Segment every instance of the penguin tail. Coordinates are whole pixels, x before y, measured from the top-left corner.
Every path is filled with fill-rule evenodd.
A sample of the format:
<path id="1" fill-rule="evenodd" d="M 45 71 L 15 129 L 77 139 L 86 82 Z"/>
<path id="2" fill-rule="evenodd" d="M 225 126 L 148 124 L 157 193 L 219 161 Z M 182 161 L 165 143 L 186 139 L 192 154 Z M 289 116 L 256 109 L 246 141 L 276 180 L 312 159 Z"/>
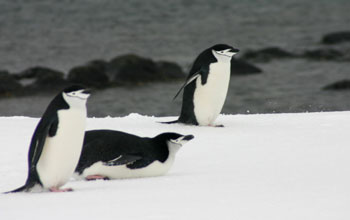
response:
<path id="1" fill-rule="evenodd" d="M 175 120 L 173 121 L 164 122 L 160 122 L 158 123 L 167 124 L 172 124 L 180 122 L 178 121 L 180 120 Z"/>
<path id="2" fill-rule="evenodd" d="M 35 183 L 26 183 L 26 184 L 18 188 L 11 191 L 5 192 L 3 193 L 6 194 L 12 193 L 23 192 L 27 192 L 31 190 L 35 185 Z"/>
<path id="3" fill-rule="evenodd" d="M 3 193 L 5 194 L 14 193 L 21 192 L 29 190 L 30 187 L 29 187 L 26 185 L 23 186 L 18 188 L 14 190 L 6 192 Z"/>

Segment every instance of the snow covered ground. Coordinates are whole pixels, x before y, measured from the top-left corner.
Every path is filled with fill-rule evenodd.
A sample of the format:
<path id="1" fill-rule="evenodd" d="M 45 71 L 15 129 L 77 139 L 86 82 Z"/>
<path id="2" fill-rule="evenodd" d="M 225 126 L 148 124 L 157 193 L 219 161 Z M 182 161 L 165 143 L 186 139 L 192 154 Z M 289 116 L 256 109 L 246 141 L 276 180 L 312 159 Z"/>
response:
<path id="1" fill-rule="evenodd" d="M 143 136 L 153 136 L 161 132 L 170 131 L 186 134 L 192 134 L 196 137 L 178 152 L 174 166 L 166 176 L 140 179 L 89 182 L 72 180 L 65 186 L 74 188 L 75 192 L 61 193 L 24 193 L 0 195 L 0 220 L 15 219 L 118 219 L 139 220 L 174 219 L 178 220 L 189 219 L 214 219 L 295 220 L 350 219 L 350 112 L 330 112 L 325 113 L 242 115 L 232 115 L 220 116 L 216 123 L 225 124 L 224 128 L 201 127 L 160 124 L 156 121 L 165 121 L 174 117 L 162 118 L 149 117 L 134 114 L 121 118 L 88 118 L 88 129 L 104 128 L 121 130 Z M 0 122 L 0 191 L 11 190 L 23 184 L 27 173 L 27 154 L 30 138 L 39 118 L 15 117 L 1 117 Z"/>

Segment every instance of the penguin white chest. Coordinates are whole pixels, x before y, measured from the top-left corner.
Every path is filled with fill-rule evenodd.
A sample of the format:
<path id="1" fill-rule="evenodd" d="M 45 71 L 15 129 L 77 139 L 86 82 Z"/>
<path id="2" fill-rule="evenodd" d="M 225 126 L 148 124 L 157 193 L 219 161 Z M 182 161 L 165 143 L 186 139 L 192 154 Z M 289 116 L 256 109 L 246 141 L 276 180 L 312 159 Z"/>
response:
<path id="1" fill-rule="evenodd" d="M 220 113 L 224 104 L 226 98 L 229 85 L 230 77 L 230 62 L 218 62 L 216 63 L 212 63 L 209 67 L 210 71 L 208 75 L 207 84 L 202 85 L 201 81 L 201 77 L 198 77 L 196 81 L 196 88 L 194 92 L 193 100 L 194 106 L 194 111 L 197 121 L 201 125 L 212 125 Z"/>
<path id="2" fill-rule="evenodd" d="M 46 188 L 55 187 L 59 187 L 65 184 L 69 179 L 73 173 L 80 157 L 85 132 L 86 118 L 86 109 L 82 108 L 78 108 L 58 111 L 58 121 L 59 119 L 56 135 L 52 137 L 47 137 L 39 160 L 37 164 L 37 170 L 42 183 Z"/>

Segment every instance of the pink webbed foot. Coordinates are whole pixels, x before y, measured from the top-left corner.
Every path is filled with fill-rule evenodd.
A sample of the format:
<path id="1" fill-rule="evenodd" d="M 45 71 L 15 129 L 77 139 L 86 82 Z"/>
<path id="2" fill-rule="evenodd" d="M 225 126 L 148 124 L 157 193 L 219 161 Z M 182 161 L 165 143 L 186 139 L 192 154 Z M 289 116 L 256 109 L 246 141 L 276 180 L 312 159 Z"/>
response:
<path id="1" fill-rule="evenodd" d="M 49 188 L 49 191 L 52 192 L 70 192 L 74 190 L 71 188 L 60 189 L 57 187 L 53 187 Z"/>
<path id="2" fill-rule="evenodd" d="M 99 175 L 90 175 L 85 178 L 85 179 L 89 181 L 96 180 L 109 180 L 109 178 L 105 176 Z"/>

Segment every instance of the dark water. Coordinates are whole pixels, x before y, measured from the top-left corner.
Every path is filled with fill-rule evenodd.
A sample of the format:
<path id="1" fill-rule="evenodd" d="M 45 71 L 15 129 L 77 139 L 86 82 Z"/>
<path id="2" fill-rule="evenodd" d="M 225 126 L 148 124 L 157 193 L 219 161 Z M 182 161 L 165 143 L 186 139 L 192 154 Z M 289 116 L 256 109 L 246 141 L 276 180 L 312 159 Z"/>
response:
<path id="1" fill-rule="evenodd" d="M 71 68 L 94 59 L 104 59 L 109 60 L 115 56 L 127 53 L 133 53 L 159 60 L 168 60 L 180 63 L 186 70 L 200 51 L 216 43 L 222 42 L 233 45 L 243 52 L 248 49 L 258 49 L 270 46 L 278 46 L 287 50 L 297 52 L 307 49 L 326 47 L 318 44 L 322 35 L 330 32 L 349 29 L 350 17 L 350 0 L 261 0 L 239 1 L 226 0 L 216 1 L 185 0 L 181 1 L 163 0 L 138 1 L 94 0 L 79 1 L 73 0 L 52 1 L 33 0 L 0 0 L 0 69 L 6 69 L 12 72 L 18 72 L 32 66 L 43 65 L 66 72 Z M 350 62 L 318 62 L 299 59 L 277 60 L 272 62 L 258 65 L 264 70 L 264 74 L 241 77 L 232 77 L 229 93 L 223 113 L 248 113 L 324 111 L 350 110 L 349 92 L 328 92 L 320 90 L 323 85 L 345 78 L 350 78 Z M 175 115 L 179 113 L 181 100 L 170 102 L 179 87 L 181 82 L 159 83 L 130 88 L 122 87 L 95 92 L 89 103 L 89 116 L 119 116 L 134 112 L 156 116 Z M 0 100 L 0 115 L 17 115 L 40 116 L 53 95 L 42 96 Z"/>

